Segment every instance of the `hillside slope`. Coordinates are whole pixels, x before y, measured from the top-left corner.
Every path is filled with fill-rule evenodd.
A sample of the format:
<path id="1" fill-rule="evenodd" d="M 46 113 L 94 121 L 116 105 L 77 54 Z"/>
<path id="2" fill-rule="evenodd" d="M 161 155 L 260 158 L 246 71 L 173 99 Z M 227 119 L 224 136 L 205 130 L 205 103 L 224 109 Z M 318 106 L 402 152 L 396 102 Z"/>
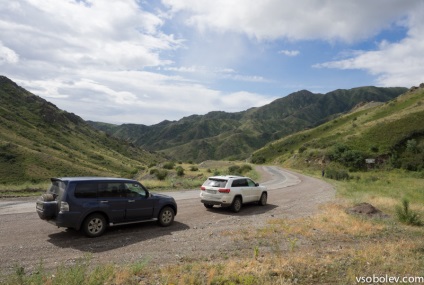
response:
<path id="1" fill-rule="evenodd" d="M 364 106 L 315 128 L 297 133 L 271 143 L 254 153 L 251 160 L 258 163 L 273 163 L 325 165 L 334 164 L 351 169 L 363 169 L 367 167 L 380 167 L 384 166 L 402 168 L 409 170 L 424 170 L 424 84 L 420 84 L 420 88 L 412 88 L 402 95 L 384 104 L 370 104 L 368 109 Z M 366 165 L 366 158 L 375 159 L 375 164 Z"/>
<path id="2" fill-rule="evenodd" d="M 155 125 L 149 126 L 133 124 L 111 125 L 101 123 L 89 122 L 95 127 L 105 131 L 114 136 L 125 140 L 150 150 L 161 151 L 180 160 L 187 160 L 202 161 L 208 159 L 245 159 L 254 151 L 269 142 L 304 129 L 313 127 L 351 109 L 359 103 L 375 101 L 385 102 L 394 98 L 406 91 L 406 88 L 391 88 L 361 87 L 348 90 L 337 90 L 324 94 L 315 94 L 305 90 L 293 93 L 285 97 L 276 100 L 264 106 L 236 113 L 218 112 L 211 112 L 205 115 L 193 115 L 177 121 L 165 121 Z"/>
<path id="3" fill-rule="evenodd" d="M 54 105 L 22 88 L 4 76 L 0 76 L 0 184 L 21 184 L 25 182 L 37 182 L 44 181 L 53 176 L 88 176 L 92 175 L 105 176 L 121 176 L 130 177 L 147 164 L 161 159 L 158 155 L 145 151 L 140 148 L 131 146 L 127 143 L 111 137 L 91 127 L 83 120 L 74 114 L 60 110 Z"/>

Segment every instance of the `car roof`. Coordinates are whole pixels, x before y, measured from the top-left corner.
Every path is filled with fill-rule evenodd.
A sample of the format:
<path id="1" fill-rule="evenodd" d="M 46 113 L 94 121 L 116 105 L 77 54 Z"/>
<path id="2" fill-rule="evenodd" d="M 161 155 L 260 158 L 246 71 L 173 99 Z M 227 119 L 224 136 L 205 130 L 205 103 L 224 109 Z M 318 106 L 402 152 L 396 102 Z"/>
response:
<path id="1" fill-rule="evenodd" d="M 207 178 L 210 179 L 220 179 L 224 180 L 235 179 L 244 178 L 248 178 L 248 177 L 233 175 L 222 175 L 220 176 L 214 176 Z"/>
<path id="2" fill-rule="evenodd" d="M 123 178 L 109 177 L 58 177 L 56 178 L 51 178 L 51 181 L 62 181 L 73 182 L 92 181 L 112 181 L 131 182 L 137 182 L 137 181 L 130 179 Z"/>

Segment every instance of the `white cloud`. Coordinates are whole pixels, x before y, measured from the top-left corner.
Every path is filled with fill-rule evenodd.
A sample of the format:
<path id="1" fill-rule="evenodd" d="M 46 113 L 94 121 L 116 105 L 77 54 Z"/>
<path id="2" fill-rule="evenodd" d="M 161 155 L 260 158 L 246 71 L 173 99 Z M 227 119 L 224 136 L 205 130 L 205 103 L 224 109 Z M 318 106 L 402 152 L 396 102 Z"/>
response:
<path id="1" fill-rule="evenodd" d="M 300 51 L 296 50 L 282 50 L 280 51 L 279 52 L 279 53 L 287 56 L 292 57 L 296 56 L 300 54 Z"/>
<path id="2" fill-rule="evenodd" d="M 285 38 L 292 40 L 307 40 L 311 39 L 338 40 L 349 42 L 364 39 L 377 33 L 394 21 L 398 20 L 419 3 L 419 0 L 404 1 L 400 0 L 348 1 L 316 0 L 300 0 L 296 1 L 286 0 L 265 0 L 261 1 L 251 0 L 235 0 L 231 1 L 221 0 L 212 1 L 204 0 L 162 0 L 176 13 L 185 13 L 186 24 L 194 26 L 201 30 L 210 29 L 225 32 L 231 32 L 242 33 L 259 40 Z"/>
<path id="3" fill-rule="evenodd" d="M 11 49 L 3 45 L 1 41 L 0 42 L 0 65 L 4 63 L 16 64 L 19 60 L 19 56 Z"/>
<path id="4" fill-rule="evenodd" d="M 424 2 L 420 6 L 411 11 L 408 19 L 405 23 L 408 28 L 408 36 L 401 41 L 393 43 L 383 40 L 378 46 L 378 50 L 368 51 L 357 51 L 346 59 L 338 60 L 317 64 L 313 67 L 321 68 L 354 69 L 366 70 L 371 74 L 377 77 L 377 83 L 382 86 L 404 86 L 409 87 L 424 82 L 424 58 L 422 55 L 424 48 L 424 24 L 422 20 L 424 13 Z"/>

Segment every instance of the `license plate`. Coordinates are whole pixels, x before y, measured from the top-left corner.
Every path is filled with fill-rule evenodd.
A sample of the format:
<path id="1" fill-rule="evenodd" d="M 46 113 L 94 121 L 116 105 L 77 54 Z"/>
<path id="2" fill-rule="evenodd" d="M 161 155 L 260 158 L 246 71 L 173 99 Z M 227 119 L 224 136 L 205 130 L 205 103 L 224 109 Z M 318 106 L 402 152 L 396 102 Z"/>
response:
<path id="1" fill-rule="evenodd" d="M 217 191 L 215 190 L 206 190 L 207 193 L 212 194 L 216 194 Z"/>

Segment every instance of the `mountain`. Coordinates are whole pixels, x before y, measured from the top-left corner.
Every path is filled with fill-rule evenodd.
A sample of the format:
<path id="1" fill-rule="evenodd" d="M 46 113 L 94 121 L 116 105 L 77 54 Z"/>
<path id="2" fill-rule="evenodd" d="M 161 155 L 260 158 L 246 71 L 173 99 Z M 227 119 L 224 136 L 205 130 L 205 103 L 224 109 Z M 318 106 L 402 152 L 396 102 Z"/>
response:
<path id="1" fill-rule="evenodd" d="M 333 165 L 337 169 L 361 170 L 370 167 L 392 167 L 415 171 L 424 169 L 424 83 L 419 88 L 413 87 L 407 92 L 385 103 L 379 104 L 360 104 L 350 112 L 317 127 L 290 135 L 271 143 L 253 153 L 252 161 L 259 163 L 284 163 L 289 166 L 299 165 L 313 167 L 313 166 L 326 167 Z"/>
<path id="2" fill-rule="evenodd" d="M 197 162 L 209 159 L 245 159 L 254 151 L 262 147 L 271 141 L 276 140 L 288 135 L 323 123 L 350 110 L 358 104 L 366 102 L 385 102 L 392 99 L 405 92 L 406 88 L 391 88 L 362 87 L 346 90 L 337 90 L 324 94 L 315 94 L 306 90 L 299 91 L 274 101 L 264 106 L 235 113 L 231 113 L 215 111 L 204 115 L 192 115 L 177 121 L 164 121 L 158 124 L 150 126 L 131 124 L 115 125 L 93 122 L 88 122 L 94 127 L 104 131 L 115 137 L 122 139 L 149 150 L 162 152 L 179 160 L 192 160 Z"/>
<path id="3" fill-rule="evenodd" d="M 25 90 L 6 77 L 0 75 L 0 184 L 22 184 L 26 182 L 35 183 L 45 181 L 51 177 L 58 176 L 116 176 L 131 177 L 140 169 L 151 163 L 163 160 L 160 156 L 129 144 L 93 128 L 77 115 L 60 110 L 53 104 Z"/>

